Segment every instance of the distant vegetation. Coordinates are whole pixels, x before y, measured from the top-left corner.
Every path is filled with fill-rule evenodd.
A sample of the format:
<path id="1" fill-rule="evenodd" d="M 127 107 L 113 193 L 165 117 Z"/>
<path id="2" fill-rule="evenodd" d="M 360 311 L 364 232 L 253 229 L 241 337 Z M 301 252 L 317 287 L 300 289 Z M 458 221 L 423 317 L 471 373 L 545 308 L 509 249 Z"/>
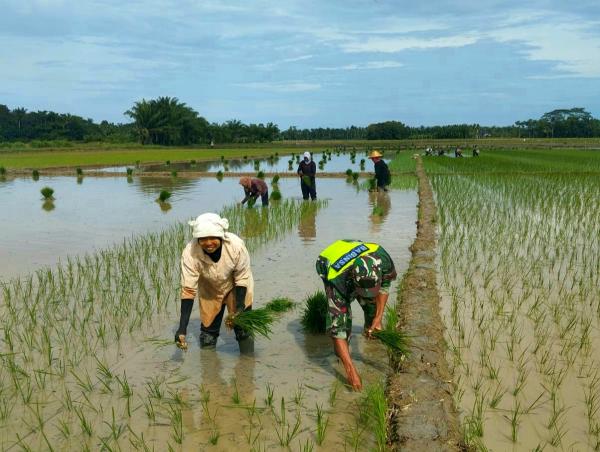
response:
<path id="1" fill-rule="evenodd" d="M 0 105 L 0 147 L 13 147 L 13 143 L 28 143 L 29 147 L 70 147 L 75 142 L 129 143 L 137 142 L 143 145 L 178 146 L 223 144 L 228 143 L 268 143 L 276 141 L 323 140 L 386 140 L 409 139 L 469 139 L 491 137 L 518 138 L 549 138 L 600 137 L 600 121 L 582 108 L 560 109 L 546 113 L 538 119 L 516 121 L 514 125 L 502 127 L 473 124 L 410 127 L 399 121 L 389 121 L 371 124 L 366 127 L 326 128 L 299 129 L 293 126 L 281 132 L 276 124 L 245 124 L 235 118 L 221 124 L 210 123 L 197 112 L 176 98 L 160 97 L 156 99 L 138 101 L 124 113 L 134 122 L 123 124 L 116 124 L 103 121 L 99 123 L 74 115 L 46 111 L 30 112 L 23 108 L 10 109 L 5 105 Z"/>

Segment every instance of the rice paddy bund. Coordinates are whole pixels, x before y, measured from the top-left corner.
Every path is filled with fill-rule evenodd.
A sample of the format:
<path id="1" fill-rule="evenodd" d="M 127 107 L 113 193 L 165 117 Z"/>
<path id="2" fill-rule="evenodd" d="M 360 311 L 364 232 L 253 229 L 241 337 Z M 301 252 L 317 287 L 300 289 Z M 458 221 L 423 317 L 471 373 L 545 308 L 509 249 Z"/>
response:
<path id="1" fill-rule="evenodd" d="M 599 235 L 600 215 L 600 153 L 591 151 L 531 151 L 525 152 L 490 153 L 478 159 L 424 158 L 435 195 L 439 221 L 438 266 L 443 315 L 447 328 L 448 360 L 453 369 L 456 385 L 455 401 L 460 410 L 466 443 L 480 450 L 600 450 L 600 364 L 597 352 L 600 346 L 600 247 Z"/>

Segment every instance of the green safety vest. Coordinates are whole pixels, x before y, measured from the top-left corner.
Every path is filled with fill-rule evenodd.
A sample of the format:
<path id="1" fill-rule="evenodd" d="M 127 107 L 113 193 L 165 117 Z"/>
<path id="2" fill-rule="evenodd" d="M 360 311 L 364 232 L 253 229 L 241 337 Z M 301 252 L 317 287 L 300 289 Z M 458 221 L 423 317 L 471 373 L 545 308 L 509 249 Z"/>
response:
<path id="1" fill-rule="evenodd" d="M 327 280 L 330 281 L 334 279 L 350 267 L 351 267 L 356 259 L 362 255 L 372 253 L 381 247 L 378 244 L 361 242 L 362 241 L 338 240 L 329 246 L 321 252 L 320 256 L 328 260 L 328 267 Z"/>

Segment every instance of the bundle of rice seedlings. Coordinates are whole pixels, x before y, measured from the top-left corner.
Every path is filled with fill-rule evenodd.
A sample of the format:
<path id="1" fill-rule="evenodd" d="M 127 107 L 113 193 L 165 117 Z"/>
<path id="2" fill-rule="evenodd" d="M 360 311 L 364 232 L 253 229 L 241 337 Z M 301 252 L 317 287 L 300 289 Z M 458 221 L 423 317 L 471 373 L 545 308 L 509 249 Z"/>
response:
<path id="1" fill-rule="evenodd" d="M 78 167 L 77 169 L 76 167 L 76 175 L 78 176 L 82 176 L 83 174 L 83 173 L 82 169 Z"/>
<path id="2" fill-rule="evenodd" d="M 277 174 L 276 173 L 273 177 L 272 181 L 272 185 L 274 185 L 278 184 L 278 182 L 280 178 L 281 177 Z"/>
<path id="3" fill-rule="evenodd" d="M 278 201 L 281 200 L 282 196 L 280 191 L 276 189 L 274 189 L 271 194 L 270 199 L 274 201 Z"/>
<path id="4" fill-rule="evenodd" d="M 305 307 L 300 321 L 303 329 L 308 332 L 317 334 L 326 332 L 326 318 L 328 310 L 328 303 L 326 295 L 323 291 L 318 291 L 307 297 L 305 301 Z"/>
<path id="5" fill-rule="evenodd" d="M 380 341 L 387 347 L 389 352 L 399 353 L 403 355 L 407 355 L 409 350 L 406 336 L 402 333 L 396 330 L 385 329 L 378 331 L 372 331 L 372 336 Z"/>
<path id="6" fill-rule="evenodd" d="M 369 186 L 369 191 L 373 191 L 376 190 L 377 186 L 376 185 L 377 181 L 375 178 L 371 178 L 368 180 Z"/>
<path id="7" fill-rule="evenodd" d="M 0 167 L 0 176 L 4 176 L 6 174 L 6 170 L 5 167 L 1 166 Z"/>
<path id="8" fill-rule="evenodd" d="M 35 181 L 39 180 L 40 174 L 39 176 L 39 171 L 36 169 L 35 168 L 32 172 L 32 177 L 34 181 Z"/>
<path id="9" fill-rule="evenodd" d="M 262 171 L 258 171 L 257 176 L 257 178 L 262 179 L 266 178 L 265 177 L 265 175 L 263 171 L 261 170 Z"/>
<path id="10" fill-rule="evenodd" d="M 46 187 L 48 186 L 44 187 L 40 190 L 40 191 L 42 195 L 45 200 L 51 200 L 55 199 L 53 197 L 54 190 L 50 187 Z"/>
<path id="11" fill-rule="evenodd" d="M 270 301 L 266 304 L 265 309 L 270 311 L 279 313 L 280 312 L 284 312 L 294 308 L 295 302 L 288 298 L 284 297 L 278 297 L 280 298 L 275 298 Z"/>
<path id="12" fill-rule="evenodd" d="M 270 334 L 272 333 L 271 326 L 274 320 L 274 312 L 266 308 L 259 308 L 231 314 L 227 318 L 225 322 L 227 327 L 232 328 L 236 326 L 242 329 L 253 337 L 254 337 L 258 334 L 263 336 L 268 339 L 270 338 Z"/>
<path id="13" fill-rule="evenodd" d="M 171 193 L 169 191 L 165 190 L 161 190 L 158 197 L 158 201 L 160 202 L 164 202 L 171 197 Z"/>
<path id="14" fill-rule="evenodd" d="M 216 174 L 216 176 L 217 180 L 222 181 L 223 177 L 223 171 L 219 170 Z"/>
<path id="15" fill-rule="evenodd" d="M 126 167 L 126 172 L 127 176 L 131 176 L 133 173 L 133 168 L 128 167 L 127 169 Z"/>
<path id="16" fill-rule="evenodd" d="M 247 202 L 247 204 L 248 208 L 252 208 L 255 205 L 257 198 L 253 197 L 250 197 Z"/>
<path id="17" fill-rule="evenodd" d="M 352 169 L 347 169 L 345 173 L 347 177 L 352 177 L 353 172 Z"/>
<path id="18" fill-rule="evenodd" d="M 172 172 L 171 170 L 171 176 L 175 178 L 176 178 L 178 174 L 177 171 L 173 170 Z"/>

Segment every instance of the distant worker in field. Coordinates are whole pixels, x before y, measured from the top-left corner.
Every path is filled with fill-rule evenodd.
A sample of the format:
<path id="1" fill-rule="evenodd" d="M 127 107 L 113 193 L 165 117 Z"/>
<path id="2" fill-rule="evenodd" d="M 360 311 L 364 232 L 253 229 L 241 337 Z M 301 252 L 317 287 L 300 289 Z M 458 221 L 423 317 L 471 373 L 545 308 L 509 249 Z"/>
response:
<path id="1" fill-rule="evenodd" d="M 183 250 L 181 258 L 181 304 L 180 323 L 175 336 L 175 344 L 182 349 L 187 349 L 186 334 L 194 300 L 197 296 L 199 301 L 201 325 L 200 346 L 204 348 L 216 346 L 225 309 L 230 313 L 252 309 L 254 281 L 250 266 L 249 254 L 242 239 L 236 235 L 227 231 L 229 224 L 228 220 L 213 213 L 206 213 L 187 223 L 192 227 L 192 239 Z M 252 353 L 254 346 L 253 338 L 240 328 L 234 327 L 235 335 L 242 353 Z"/>
<path id="2" fill-rule="evenodd" d="M 478 157 L 480 153 L 480 152 L 477 146 L 475 146 L 472 151 L 472 156 L 474 157 Z"/>
<path id="3" fill-rule="evenodd" d="M 355 298 L 363 309 L 365 318 L 364 333 L 370 339 L 373 332 L 382 329 L 382 321 L 391 283 L 397 276 L 393 262 L 389 254 L 379 244 L 348 240 L 338 240 L 323 250 L 316 261 L 316 269 L 324 284 L 328 302 L 328 311 L 326 319 L 326 327 L 332 338 L 335 352 L 342 362 L 350 385 L 356 390 L 362 389 L 361 379 L 350 356 L 348 343 L 351 335 L 352 325 L 351 303 Z"/>
<path id="4" fill-rule="evenodd" d="M 262 206 L 268 206 L 268 187 L 266 183 L 262 180 L 258 178 L 253 178 L 248 176 L 244 176 L 239 179 L 239 183 L 243 188 L 245 193 L 245 197 L 241 202 L 242 205 L 251 199 L 255 202 L 258 196 L 261 196 Z"/>
<path id="5" fill-rule="evenodd" d="M 316 168 L 316 164 L 312 159 L 311 152 L 307 151 L 303 155 L 303 160 L 299 162 L 297 173 L 300 178 L 301 189 L 303 198 L 304 200 L 308 200 L 310 195 L 311 200 L 316 200 L 316 186 L 315 182 Z"/>
<path id="6" fill-rule="evenodd" d="M 377 191 L 388 191 L 388 187 L 391 181 L 391 177 L 389 169 L 387 165 L 383 159 L 383 154 L 377 150 L 373 150 L 368 157 L 374 162 L 375 175 Z"/>

